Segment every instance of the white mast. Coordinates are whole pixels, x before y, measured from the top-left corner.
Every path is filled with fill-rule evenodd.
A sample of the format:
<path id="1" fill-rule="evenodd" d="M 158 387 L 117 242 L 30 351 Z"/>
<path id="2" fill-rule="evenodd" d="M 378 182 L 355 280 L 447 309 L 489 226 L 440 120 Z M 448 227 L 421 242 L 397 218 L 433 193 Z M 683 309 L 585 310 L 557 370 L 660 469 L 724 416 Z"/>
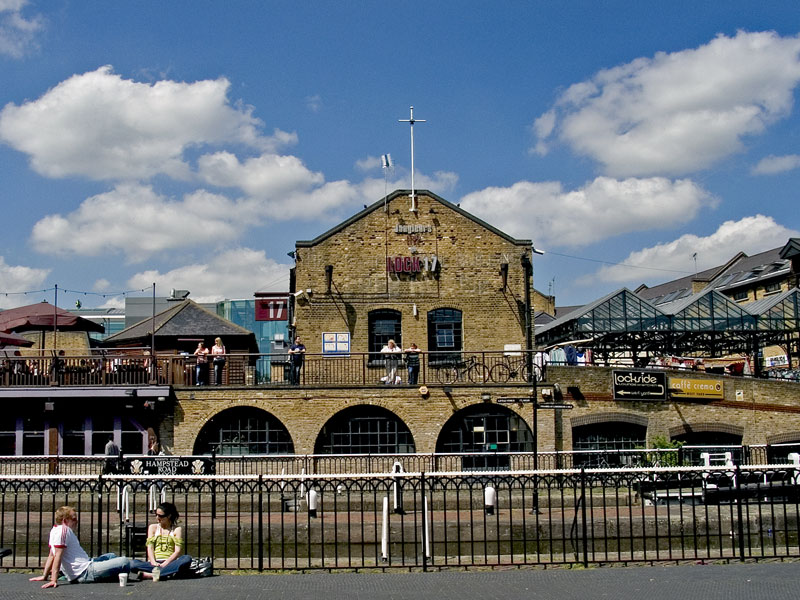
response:
<path id="1" fill-rule="evenodd" d="M 411 205 L 410 212 L 416 212 L 417 208 L 415 192 L 414 175 L 415 174 L 414 167 L 414 126 L 415 122 L 427 122 L 424 120 L 414 119 L 413 113 L 414 107 L 410 106 L 410 119 L 406 120 L 399 120 L 399 122 L 406 122 L 410 123 L 411 135 Z"/>

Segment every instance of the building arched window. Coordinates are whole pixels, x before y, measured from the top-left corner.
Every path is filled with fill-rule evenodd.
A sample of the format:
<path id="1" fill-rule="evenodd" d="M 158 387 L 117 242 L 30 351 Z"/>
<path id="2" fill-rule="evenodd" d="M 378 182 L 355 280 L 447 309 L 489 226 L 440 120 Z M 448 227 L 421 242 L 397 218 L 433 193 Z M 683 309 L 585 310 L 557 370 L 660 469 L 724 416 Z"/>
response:
<path id="1" fill-rule="evenodd" d="M 439 308 L 428 312 L 428 351 L 432 353 L 429 358 L 429 364 L 448 363 L 458 360 L 463 347 L 462 324 L 462 311 L 450 308 Z"/>
<path id="2" fill-rule="evenodd" d="M 220 455 L 279 454 L 290 454 L 294 452 L 294 447 L 287 429 L 276 417 L 260 409 L 252 407 L 238 407 L 225 410 L 211 418 L 200 432 L 194 446 L 194 455 L 209 454 L 213 451 Z"/>
<path id="3" fill-rule="evenodd" d="M 594 467 L 621 466 L 627 455 L 608 451 L 632 450 L 646 447 L 646 440 L 647 426 L 627 422 L 609 421 L 573 427 L 572 431 L 573 439 L 573 450 L 582 452 L 576 453 L 574 457 L 574 467 Z"/>
<path id="4" fill-rule="evenodd" d="M 395 414 L 381 407 L 360 405 L 345 409 L 330 419 L 321 430 L 315 445 L 315 454 L 394 454 L 415 452 L 415 445 L 410 430 Z"/>
<path id="5" fill-rule="evenodd" d="M 468 407 L 453 415 L 444 426 L 436 445 L 436 452 L 449 454 L 454 453 L 469 453 L 461 457 L 462 469 L 467 470 L 494 469 L 508 469 L 510 465 L 509 456 L 505 452 L 531 452 L 533 448 L 533 435 L 527 424 L 517 413 L 501 406 L 480 404 Z"/>
<path id="6" fill-rule="evenodd" d="M 398 347 L 402 348 L 401 315 L 399 311 L 391 309 L 378 309 L 369 312 L 368 317 L 368 349 L 371 363 L 378 363 L 382 360 L 380 356 L 380 351 L 390 339 L 394 340 Z"/>

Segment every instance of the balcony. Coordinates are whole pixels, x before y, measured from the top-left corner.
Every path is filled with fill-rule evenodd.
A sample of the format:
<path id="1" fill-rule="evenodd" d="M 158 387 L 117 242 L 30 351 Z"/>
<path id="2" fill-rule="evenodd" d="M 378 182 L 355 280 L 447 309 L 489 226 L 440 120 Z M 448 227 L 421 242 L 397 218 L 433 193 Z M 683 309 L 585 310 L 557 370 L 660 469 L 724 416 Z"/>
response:
<path id="1" fill-rule="evenodd" d="M 158 354 L 154 358 L 143 349 L 127 350 L 80 356 L 54 356 L 53 351 L 45 351 L 47 356 L 6 357 L 0 361 L 0 388 L 61 387 L 108 387 L 153 385 L 181 387 L 198 385 L 196 357 L 190 355 Z M 541 357 L 536 353 L 494 351 L 478 352 L 420 353 L 417 385 L 528 385 L 530 372 L 537 381 L 543 380 L 545 373 Z M 388 385 L 385 355 L 371 353 L 352 353 L 346 356 L 326 356 L 319 354 L 307 354 L 299 374 L 299 387 L 366 387 Z M 215 381 L 215 369 L 209 360 L 204 378 L 209 385 L 240 386 L 292 387 L 292 367 L 286 354 L 229 354 L 219 382 Z M 407 363 L 401 354 L 397 359 L 395 385 L 409 385 Z"/>

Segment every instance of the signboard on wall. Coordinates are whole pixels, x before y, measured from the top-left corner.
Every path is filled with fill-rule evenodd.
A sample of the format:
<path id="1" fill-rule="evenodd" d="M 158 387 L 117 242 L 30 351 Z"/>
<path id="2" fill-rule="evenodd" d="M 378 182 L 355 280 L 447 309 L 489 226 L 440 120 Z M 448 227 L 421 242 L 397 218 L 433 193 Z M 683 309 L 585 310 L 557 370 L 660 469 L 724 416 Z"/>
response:
<path id="1" fill-rule="evenodd" d="M 122 474 L 167 476 L 178 475 L 215 475 L 215 462 L 210 456 L 159 456 L 138 456 L 124 457 Z"/>
<path id="2" fill-rule="evenodd" d="M 672 397 L 678 399 L 682 398 L 709 399 L 715 399 L 722 400 L 724 397 L 724 391 L 723 382 L 719 380 L 690 378 L 669 377 L 669 389 Z"/>
<path id="3" fill-rule="evenodd" d="M 614 399 L 636 401 L 666 401 L 667 393 L 667 378 L 665 373 L 656 371 L 614 370 L 612 374 L 612 386 Z"/>
<path id="4" fill-rule="evenodd" d="M 349 355 L 350 351 L 350 332 L 324 332 L 322 335 L 322 343 L 323 355 L 330 356 L 334 355 L 338 356 Z"/>
<path id="5" fill-rule="evenodd" d="M 284 321 L 288 320 L 288 296 L 282 297 L 264 297 L 256 299 L 255 308 L 255 321 Z"/>

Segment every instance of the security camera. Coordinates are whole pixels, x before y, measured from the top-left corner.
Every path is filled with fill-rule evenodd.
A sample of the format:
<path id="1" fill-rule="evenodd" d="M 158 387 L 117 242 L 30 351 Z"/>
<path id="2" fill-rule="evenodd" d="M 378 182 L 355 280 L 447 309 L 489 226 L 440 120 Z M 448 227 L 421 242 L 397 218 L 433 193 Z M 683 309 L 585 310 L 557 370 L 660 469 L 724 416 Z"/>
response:
<path id="1" fill-rule="evenodd" d="M 304 294 L 306 292 L 303 290 L 299 290 L 293 293 L 294 298 L 295 297 L 298 297 Z"/>

